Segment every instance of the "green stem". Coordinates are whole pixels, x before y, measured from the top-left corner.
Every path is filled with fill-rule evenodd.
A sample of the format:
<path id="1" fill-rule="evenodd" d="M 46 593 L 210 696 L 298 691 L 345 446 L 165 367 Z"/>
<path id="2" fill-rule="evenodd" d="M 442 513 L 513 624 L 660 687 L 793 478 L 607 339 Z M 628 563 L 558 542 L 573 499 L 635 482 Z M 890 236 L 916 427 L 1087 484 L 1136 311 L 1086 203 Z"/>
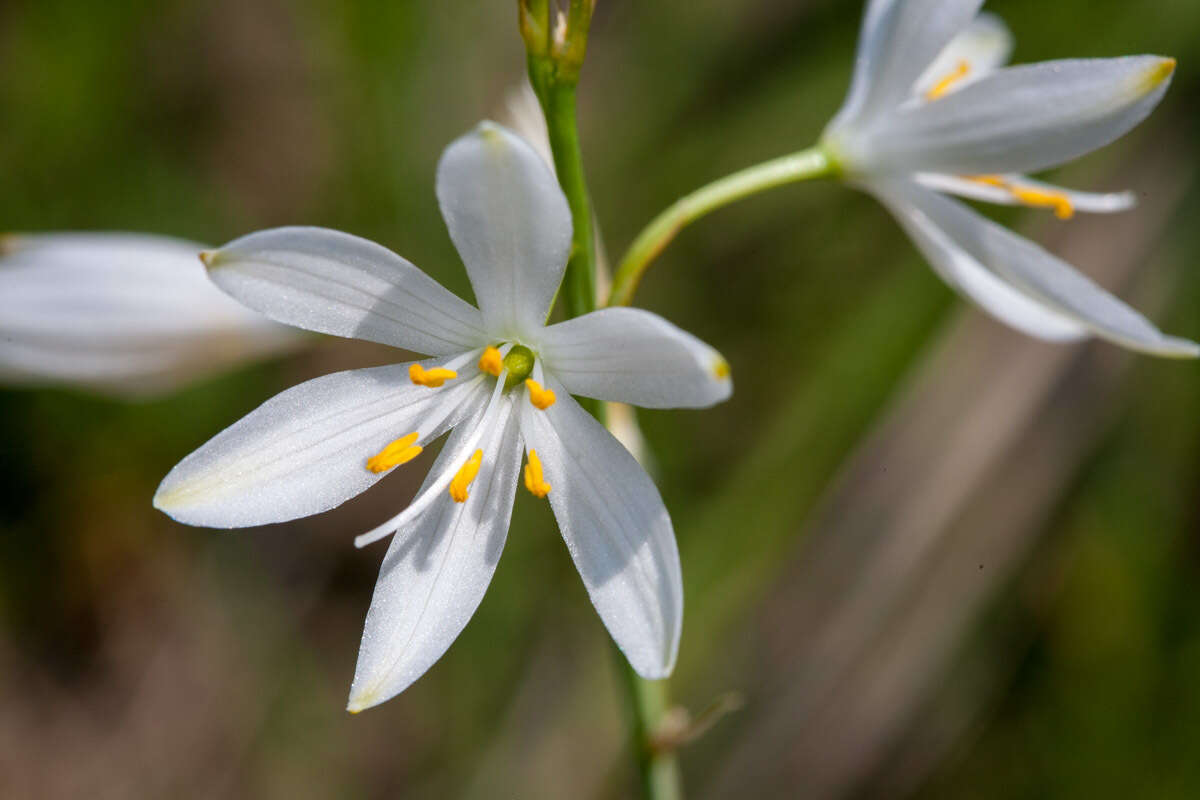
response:
<path id="1" fill-rule="evenodd" d="M 542 102 L 547 121 L 550 142 L 559 181 L 569 204 L 573 226 L 572 249 L 563 281 L 563 294 L 568 318 L 591 312 L 596 307 L 594 275 L 593 218 L 586 183 L 576 118 L 576 94 L 574 85 L 555 85 L 546 88 L 543 93 Z"/>
<path id="2" fill-rule="evenodd" d="M 654 736 L 670 706 L 667 680 L 651 681 L 642 678 L 634 672 L 621 652 L 614 647 L 619 667 L 625 677 L 626 688 L 633 717 L 632 730 L 632 742 L 639 765 L 643 796 L 649 800 L 682 800 L 683 796 L 681 776 L 677 760 L 673 749 L 662 749 L 655 746 Z"/>
<path id="3" fill-rule="evenodd" d="M 836 165 L 822 148 L 814 147 L 738 171 L 707 185 L 680 199 L 654 219 L 637 237 L 617 267 L 607 305 L 629 305 L 643 275 L 653 261 L 684 227 L 708 213 L 746 197 L 782 185 L 827 176 L 835 171 Z"/>

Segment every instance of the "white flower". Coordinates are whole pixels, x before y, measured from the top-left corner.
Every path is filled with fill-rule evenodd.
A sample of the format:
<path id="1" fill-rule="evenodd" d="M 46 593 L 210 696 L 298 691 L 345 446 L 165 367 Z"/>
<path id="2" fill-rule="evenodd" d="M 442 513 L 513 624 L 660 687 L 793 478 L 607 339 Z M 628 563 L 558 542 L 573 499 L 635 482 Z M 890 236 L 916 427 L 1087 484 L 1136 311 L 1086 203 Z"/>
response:
<path id="1" fill-rule="evenodd" d="M 183 523 L 232 528 L 281 521 L 325 511 L 358 494 L 448 430 L 453 431 L 415 499 L 403 512 L 355 540 L 362 546 L 394 532 L 369 612 L 348 708 L 357 712 L 400 693 L 438 659 L 470 619 L 490 581 L 506 537 L 524 449 L 523 485 L 537 497 L 547 497 L 596 609 L 635 669 L 650 679 L 668 675 L 676 656 L 682 612 L 680 564 L 669 516 L 653 483 L 629 453 L 570 396 L 574 394 L 659 408 L 707 406 L 727 398 L 732 388 L 726 363 L 713 349 L 655 315 L 636 309 L 606 309 L 554 325 L 544 324 L 569 254 L 572 227 L 567 202 L 542 159 L 521 138 L 489 122 L 449 146 L 438 167 L 437 192 L 448 229 L 469 273 L 480 310 L 457 298 L 407 261 L 381 246 L 346 234 L 314 228 L 287 228 L 252 234 L 206 256 L 212 279 L 234 297 L 275 319 L 312 330 L 375 341 L 434 355 L 428 361 L 332 374 L 284 391 L 188 457 L 164 479 L 154 504 Z"/>
<path id="2" fill-rule="evenodd" d="M 1011 37 L 996 17 L 977 15 L 983 0 L 871 0 L 865 14 L 853 80 L 846 102 L 825 133 L 823 143 L 849 181 L 877 197 L 899 221 L 941 277 L 999 319 L 1031 335 L 1048 340 L 1067 341 L 1094 335 L 1140 351 L 1169 356 L 1197 356 L 1200 345 L 1162 334 L 1150 322 L 1044 249 L 977 214 L 964 204 L 944 196 L 946 192 L 986 201 L 1048 208 L 1064 219 L 1078 211 L 1109 212 L 1128 208 L 1133 202 L 1129 194 L 1089 194 L 1065 190 L 1028 179 L 1024 174 L 1059 165 L 1114 141 L 1144 119 L 1163 96 L 1176 62 L 1156 56 L 1057 61 L 1003 68 L 1011 48 Z"/>
<path id="3" fill-rule="evenodd" d="M 304 338 L 294 330 L 270 321 L 232 300 L 211 284 L 196 256 L 204 247 L 189 242 L 150 235 L 69 233 L 8 235 L 0 243 L 0 380 L 10 383 L 68 385 L 119 395 L 141 396 L 174 389 L 185 383 L 242 362 L 298 346 Z"/>

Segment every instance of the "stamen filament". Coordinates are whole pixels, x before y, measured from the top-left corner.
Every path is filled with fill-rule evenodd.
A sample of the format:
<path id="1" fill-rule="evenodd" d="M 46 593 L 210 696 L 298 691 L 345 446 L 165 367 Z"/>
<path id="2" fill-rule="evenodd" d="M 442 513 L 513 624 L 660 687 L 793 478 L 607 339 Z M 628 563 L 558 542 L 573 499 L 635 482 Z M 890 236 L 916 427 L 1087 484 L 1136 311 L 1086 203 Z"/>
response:
<path id="1" fill-rule="evenodd" d="M 552 488 L 544 479 L 542 464 L 535 449 L 529 449 L 528 454 L 528 462 L 524 469 L 524 484 L 528 491 L 538 498 L 545 498 Z"/>
<path id="2" fill-rule="evenodd" d="M 415 516 L 425 510 L 449 485 L 459 470 L 447 469 L 400 513 L 377 527 L 355 538 L 354 543 L 356 547 L 361 548 L 388 536 L 407 523 Z M 503 372 L 494 388 L 487 407 L 481 416 L 476 428 L 460 448 L 460 452 L 470 452 L 475 449 L 495 417 L 504 388 Z"/>
<path id="3" fill-rule="evenodd" d="M 376 473 L 384 472 L 414 459 L 423 451 L 422 447 L 415 444 L 419 437 L 419 432 L 413 432 L 390 443 L 381 451 L 367 460 L 365 468 Z"/>
<path id="4" fill-rule="evenodd" d="M 483 454 L 482 449 L 477 449 L 472 456 L 458 471 L 449 486 L 449 494 L 456 503 L 464 503 L 469 497 L 468 488 L 477 476 L 482 464 Z"/>

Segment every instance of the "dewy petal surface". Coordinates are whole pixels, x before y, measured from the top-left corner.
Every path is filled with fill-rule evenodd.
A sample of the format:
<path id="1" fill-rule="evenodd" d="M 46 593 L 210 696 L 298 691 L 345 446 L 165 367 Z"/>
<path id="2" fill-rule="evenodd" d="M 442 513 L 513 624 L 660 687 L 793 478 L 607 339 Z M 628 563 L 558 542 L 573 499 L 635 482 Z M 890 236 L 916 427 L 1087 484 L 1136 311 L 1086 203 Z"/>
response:
<path id="1" fill-rule="evenodd" d="M 0 242 L 0 379 L 20 383 L 73 385 L 119 395 L 142 395 L 167 391 L 240 362 L 297 347 L 303 342 L 303 335 L 243 307 L 210 284 L 197 257 L 203 246 L 167 237 L 125 233 L 56 233 L 11 235 Z"/>
<path id="2" fill-rule="evenodd" d="M 995 276 L 1031 299 L 1041 302 L 1046 308 L 1082 325 L 1096 335 L 1132 349 L 1158 355 L 1193 358 L 1200 353 L 1200 346 L 1186 340 L 1164 335 L 1148 320 L 1069 265 L 1032 242 L 979 215 L 961 203 L 906 182 L 895 182 L 872 188 L 892 209 L 908 209 L 900 220 L 924 220 L 926 227 L 935 228 Z"/>
<path id="3" fill-rule="evenodd" d="M 1133 56 L 1124 58 L 1061 60 L 1001 69 L 937 101 L 905 107 L 878 124 L 859 149 L 868 154 L 869 165 L 854 165 L 866 172 L 927 171 L 966 175 L 1035 172 L 1079 157 L 1112 142 L 1142 121 L 1161 99 L 1169 83 L 1175 62 L 1156 56 Z"/>
<path id="4" fill-rule="evenodd" d="M 478 381 L 460 379 L 437 390 L 411 384 L 407 363 L 335 373 L 311 380 L 278 394 L 181 461 L 162 481 L 153 505 L 183 523 L 221 528 L 242 527 L 290 520 L 328 510 L 366 490 L 383 476 L 366 469 L 366 460 L 396 439 L 418 430 L 422 444 L 479 409 L 488 394 Z"/>
<path id="5" fill-rule="evenodd" d="M 249 234 L 205 256 L 211 280 L 235 299 L 275 320 L 309 330 L 382 343 L 430 355 L 445 355 L 462 352 L 486 343 L 479 312 L 404 259 L 380 245 L 352 235 L 323 228 L 286 227 Z"/>
<path id="6" fill-rule="evenodd" d="M 864 122 L 907 99 L 918 79 L 957 34 L 964 30 L 976 16 L 984 0 L 872 0 L 866 10 L 859 39 L 852 85 L 846 101 L 831 127 Z"/>
<path id="7" fill-rule="evenodd" d="M 452 239 L 465 264 L 488 329 L 492 336 L 522 338 L 541 328 L 562 277 L 570 250 L 572 226 L 569 208 L 552 172 L 528 143 L 499 124 L 485 122 L 450 145 L 444 153 L 437 169 L 437 196 Z"/>
<path id="8" fill-rule="evenodd" d="M 523 395 L 520 399 L 522 434 L 527 448 L 537 450 L 550 490 L 548 498 L 567 545 L 593 603 L 612 636 L 635 670 L 646 679 L 665 678 L 673 669 L 681 629 L 683 598 L 679 558 L 671 522 L 658 492 L 648 475 L 618 441 L 568 395 L 565 389 L 547 376 L 560 400 L 544 412 L 534 408 Z"/>
<path id="9" fill-rule="evenodd" d="M 540 335 L 540 351 L 548 368 L 562 383 L 569 393 L 650 408 L 707 407 L 727 399 L 733 391 L 729 365 L 716 350 L 655 314 L 640 309 L 608 308 L 550 326 Z"/>
<path id="10" fill-rule="evenodd" d="M 492 578 L 507 536 L 522 454 L 519 426 L 510 399 L 505 398 L 495 423 L 479 446 L 485 456 L 465 502 L 456 504 L 446 492 L 407 529 L 394 536 L 383 562 L 366 623 L 348 707 L 353 712 L 381 703 L 404 690 L 442 656 L 475 612 Z M 425 484 L 446 469 L 454 469 L 453 455 L 462 448 L 454 446 L 469 434 L 468 425 L 454 431 Z"/>
<path id="11" fill-rule="evenodd" d="M 1013 286 L 967 252 L 918 207 L 911 196 L 900 188 L 888 186 L 876 188 L 874 193 L 896 218 L 938 275 L 952 288 L 973 301 L 1000 321 L 1027 334 L 1044 340 L 1061 342 L 1079 340 L 1090 335 L 1087 327 Z"/>

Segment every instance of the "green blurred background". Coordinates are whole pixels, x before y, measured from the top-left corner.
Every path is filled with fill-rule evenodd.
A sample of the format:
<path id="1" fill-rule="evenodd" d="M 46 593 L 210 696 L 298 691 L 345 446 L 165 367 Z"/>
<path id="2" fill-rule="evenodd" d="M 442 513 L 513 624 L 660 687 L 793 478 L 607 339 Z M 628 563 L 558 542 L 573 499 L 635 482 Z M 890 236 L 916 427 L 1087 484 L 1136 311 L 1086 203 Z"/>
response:
<path id="1" fill-rule="evenodd" d="M 641 414 L 682 549 L 688 610 L 673 694 L 695 712 L 732 690 L 745 704 L 681 754 L 691 797 L 1200 797 L 1200 373 L 1195 364 L 1126 356 L 1111 346 L 1048 347 L 1002 329 L 955 300 L 876 203 L 832 183 L 780 189 L 718 213 L 680 236 L 645 282 L 638 301 L 721 348 L 735 368 L 735 398 L 712 411 Z M 62 391 L 0 391 L 0 795 L 7 797 L 624 797 L 632 791 L 622 698 L 604 633 L 544 507 L 522 495 L 497 577 L 474 620 L 444 658 L 401 697 L 355 718 L 342 711 L 382 548 L 353 549 L 351 538 L 390 514 L 414 492 L 421 469 L 399 473 L 347 506 L 313 519 L 232 534 L 185 527 L 150 509 L 156 483 L 180 457 L 283 387 L 329 371 L 398 360 L 387 348 L 329 339 L 294 357 L 220 378 L 160 401 L 130 406 Z M 214 243 L 275 224 L 327 225 L 383 242 L 468 298 L 470 289 L 435 208 L 433 168 L 443 146 L 483 117 L 497 117 L 524 67 L 512 1 L 6 0 L 0 4 L 0 225 L 13 230 L 115 229 L 164 233 Z M 732 170 L 811 144 L 842 99 L 862 8 L 858 0 L 601 0 L 581 89 L 581 126 L 594 203 L 610 254 L 619 254 L 646 221 L 682 193 Z M 1105 0 L 998 0 L 987 5 L 1014 28 L 1017 61 L 1148 52 L 1176 55 L 1181 64 L 1166 103 L 1133 135 L 1055 176 L 1089 189 L 1135 188 L 1143 205 L 1120 218 L 1062 223 L 1041 212 L 999 214 L 1149 311 L 1172 333 L 1200 338 L 1200 187 L 1194 171 L 1200 111 L 1200 3 Z"/>

